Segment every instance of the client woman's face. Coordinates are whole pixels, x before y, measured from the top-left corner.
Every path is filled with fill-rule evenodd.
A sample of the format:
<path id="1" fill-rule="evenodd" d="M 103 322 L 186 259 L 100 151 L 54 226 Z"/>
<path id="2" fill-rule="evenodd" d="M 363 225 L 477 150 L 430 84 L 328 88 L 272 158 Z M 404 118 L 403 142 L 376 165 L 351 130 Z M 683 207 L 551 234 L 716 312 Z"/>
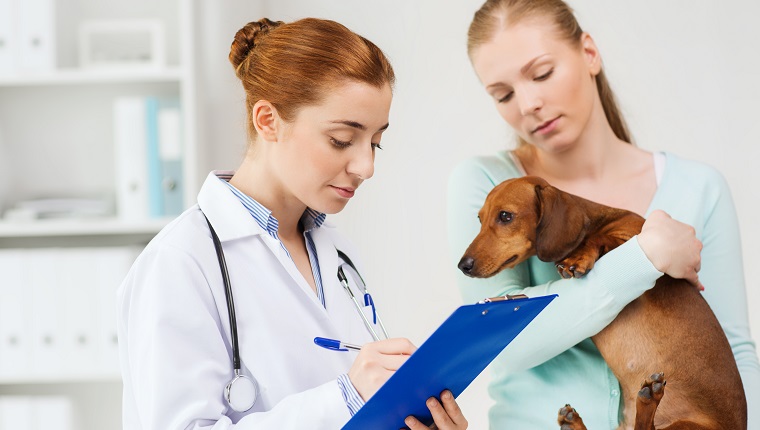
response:
<path id="1" fill-rule="evenodd" d="M 482 83 L 494 101 L 500 114 L 524 140 L 548 151 L 562 151 L 567 149 L 583 135 L 594 110 L 600 107 L 594 78 L 600 69 L 599 54 L 591 38 L 585 34 L 579 44 L 574 44 L 560 37 L 553 23 L 545 19 L 536 18 L 521 21 L 497 32 L 491 40 L 476 48 L 472 56 L 472 63 Z"/>

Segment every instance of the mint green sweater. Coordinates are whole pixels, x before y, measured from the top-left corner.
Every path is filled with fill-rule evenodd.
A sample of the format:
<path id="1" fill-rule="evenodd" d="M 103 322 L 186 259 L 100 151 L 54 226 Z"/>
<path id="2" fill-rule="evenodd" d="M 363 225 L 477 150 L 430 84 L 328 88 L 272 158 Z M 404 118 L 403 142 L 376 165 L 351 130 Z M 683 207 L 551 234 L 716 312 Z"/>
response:
<path id="1" fill-rule="evenodd" d="M 489 414 L 491 429 L 543 430 L 556 428 L 557 411 L 568 402 L 576 408 L 590 430 L 616 429 L 622 413 L 620 386 L 590 338 L 612 321 L 625 305 L 653 286 L 661 273 L 654 268 L 639 246 L 635 237 L 602 258 L 588 275 L 581 279 L 561 279 L 552 263 L 542 262 L 535 257 L 489 279 L 471 279 L 458 272 L 457 278 L 465 304 L 496 295 L 525 293 L 530 296 L 556 294 L 560 295 L 515 340 L 492 364 L 489 392 L 495 403 Z M 665 171 L 646 215 L 655 209 L 662 209 L 676 219 L 693 226 L 703 244 L 700 279 L 706 288 L 703 294 L 720 321 L 731 345 L 742 377 L 749 406 L 749 429 L 760 429 L 760 367 L 754 344 L 750 337 L 739 228 L 730 191 L 721 173 L 707 166 L 666 153 Z M 489 191 L 497 184 L 507 179 L 522 176 L 506 151 L 493 156 L 468 159 L 455 168 L 450 177 L 448 199 L 448 234 L 452 259 L 456 264 L 481 227 L 476 216 Z"/>

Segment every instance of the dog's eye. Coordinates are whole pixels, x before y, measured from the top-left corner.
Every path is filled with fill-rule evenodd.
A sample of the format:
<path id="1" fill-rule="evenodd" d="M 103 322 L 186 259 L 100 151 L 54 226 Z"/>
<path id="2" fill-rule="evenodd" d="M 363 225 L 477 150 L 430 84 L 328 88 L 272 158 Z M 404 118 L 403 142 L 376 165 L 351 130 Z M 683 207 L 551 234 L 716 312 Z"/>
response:
<path id="1" fill-rule="evenodd" d="M 499 221 L 502 223 L 507 223 L 511 222 L 513 218 L 513 214 L 510 212 L 504 211 L 500 211 L 499 216 Z"/>

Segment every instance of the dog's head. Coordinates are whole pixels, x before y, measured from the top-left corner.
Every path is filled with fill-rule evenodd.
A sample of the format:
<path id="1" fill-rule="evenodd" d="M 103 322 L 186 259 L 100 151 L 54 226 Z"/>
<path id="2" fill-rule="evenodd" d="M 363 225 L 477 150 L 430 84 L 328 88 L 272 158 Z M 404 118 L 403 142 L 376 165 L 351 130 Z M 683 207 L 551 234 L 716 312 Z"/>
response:
<path id="1" fill-rule="evenodd" d="M 458 265 L 459 269 L 468 276 L 484 278 L 491 277 L 506 268 L 512 268 L 535 254 L 543 261 L 558 261 L 567 255 L 581 243 L 589 218 L 572 200 L 572 196 L 557 189 L 538 177 L 528 176 L 505 181 L 495 187 L 488 195 L 478 215 L 481 223 L 481 230 L 465 252 Z"/>

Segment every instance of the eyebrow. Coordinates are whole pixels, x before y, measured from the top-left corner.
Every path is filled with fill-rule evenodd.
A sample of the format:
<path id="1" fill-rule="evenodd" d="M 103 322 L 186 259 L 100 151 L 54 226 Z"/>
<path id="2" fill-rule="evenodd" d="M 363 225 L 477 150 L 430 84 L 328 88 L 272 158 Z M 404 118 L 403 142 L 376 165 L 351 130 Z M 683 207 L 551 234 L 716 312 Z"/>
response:
<path id="1" fill-rule="evenodd" d="M 524 75 L 536 62 L 544 57 L 548 56 L 550 54 L 543 54 L 534 58 L 521 68 L 520 71 Z"/>
<path id="2" fill-rule="evenodd" d="M 362 131 L 366 131 L 367 127 L 364 125 L 355 121 L 347 120 L 335 120 L 330 123 L 336 124 L 340 124 L 355 128 Z M 389 127 L 389 123 L 384 124 L 378 131 L 384 131 Z"/>
<path id="3" fill-rule="evenodd" d="M 538 61 L 543 58 L 549 55 L 550 54 L 541 54 L 531 60 L 522 67 L 521 66 L 520 73 L 522 74 L 526 74 L 529 69 Z M 493 84 L 486 86 L 486 90 L 487 89 L 498 87 L 503 86 L 505 85 L 501 82 L 498 82 Z"/>

